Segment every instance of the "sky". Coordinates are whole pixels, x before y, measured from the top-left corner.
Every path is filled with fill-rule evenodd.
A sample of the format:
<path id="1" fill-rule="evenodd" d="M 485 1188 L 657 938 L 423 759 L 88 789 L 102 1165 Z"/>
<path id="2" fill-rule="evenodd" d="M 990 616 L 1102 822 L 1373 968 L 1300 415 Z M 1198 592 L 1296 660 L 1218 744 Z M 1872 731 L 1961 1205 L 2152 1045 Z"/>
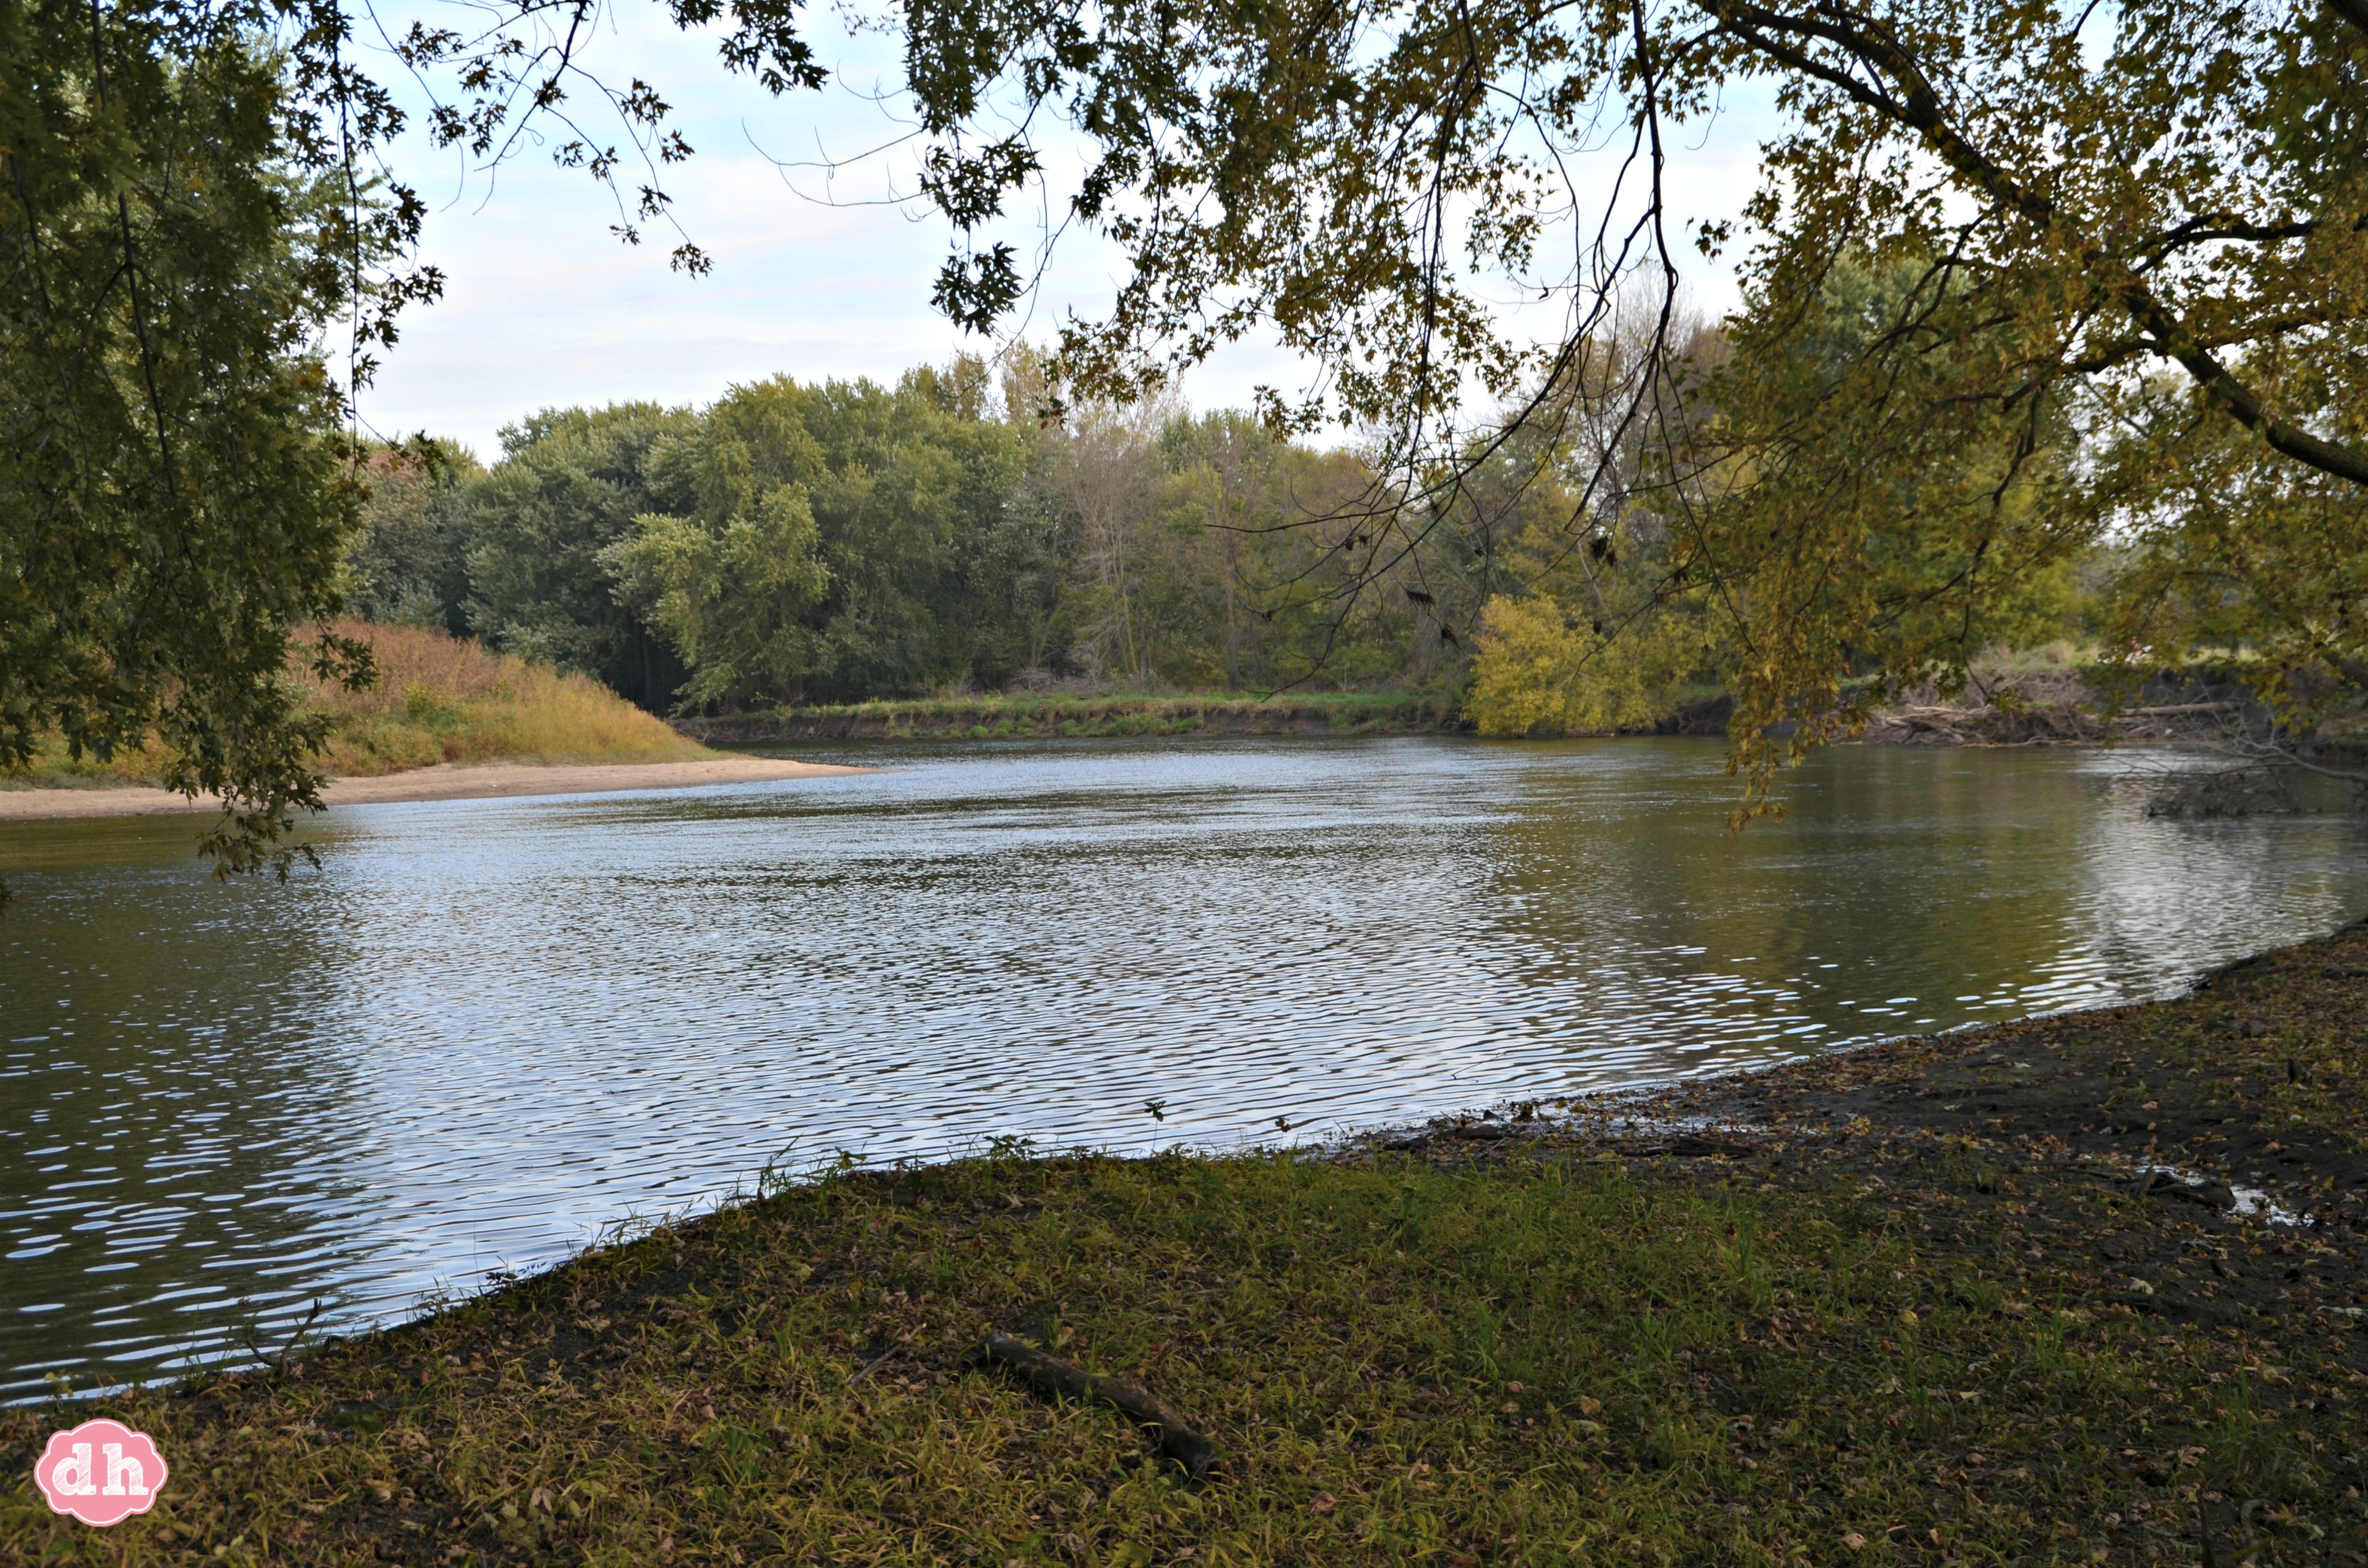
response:
<path id="1" fill-rule="evenodd" d="M 822 91 L 775 98 L 722 69 L 710 36 L 677 32 L 655 5 L 628 0 L 606 12 L 589 62 L 612 80 L 648 79 L 667 97 L 696 156 L 665 172 L 681 228 L 712 257 L 712 272 L 698 278 L 670 271 L 666 256 L 680 236 L 650 223 L 638 248 L 614 239 L 615 200 L 582 172 L 557 169 L 533 146 L 489 174 L 455 150 L 434 150 L 416 129 L 389 150 L 390 165 L 428 202 L 421 256 L 448 277 L 444 299 L 405 313 L 401 338 L 359 403 L 365 425 L 389 437 L 422 431 L 457 440 L 490 461 L 499 455 L 499 429 L 541 408 L 637 400 L 703 404 L 735 384 L 775 376 L 893 379 L 906 368 L 996 346 L 960 331 L 929 306 L 930 287 L 950 239 L 946 226 L 920 203 L 895 200 L 915 188 L 909 143 L 827 176 L 817 168 L 784 169 L 780 163 L 844 159 L 906 135 L 908 129 L 877 96 L 895 86 L 896 51 L 890 39 L 844 36 L 821 6 L 806 12 L 838 77 Z M 1748 103 L 1680 141 L 1669 182 L 1683 217 L 1734 217 L 1755 187 L 1767 107 Z M 1069 312 L 1098 315 L 1123 275 L 1122 257 L 1096 235 L 1064 236 L 1024 331 L 1044 342 Z M 1181 390 L 1198 409 L 1246 404 L 1260 382 L 1296 392 L 1313 370 L 1273 342 L 1244 341 L 1193 372 Z M 1686 248 L 1688 294 L 1700 309 L 1724 311 L 1736 298 L 1732 274 Z M 1563 324 L 1560 307 L 1532 321 L 1514 303 L 1508 318 L 1518 331 L 1551 335 Z M 579 97 L 587 130 L 620 141 L 605 112 Z M 415 111 L 428 101 L 424 89 L 402 84 Z M 401 67 L 382 56 L 381 76 L 398 84 Z"/>

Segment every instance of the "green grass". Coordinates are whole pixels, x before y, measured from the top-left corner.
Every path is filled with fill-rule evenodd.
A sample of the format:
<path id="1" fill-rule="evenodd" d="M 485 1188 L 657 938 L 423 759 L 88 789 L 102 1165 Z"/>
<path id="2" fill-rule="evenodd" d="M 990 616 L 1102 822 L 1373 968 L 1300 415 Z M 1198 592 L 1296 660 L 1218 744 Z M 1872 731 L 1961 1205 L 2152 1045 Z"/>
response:
<path id="1" fill-rule="evenodd" d="M 1361 733 L 1417 732 L 1456 727 L 1454 704 L 1436 697 L 1400 693 L 1318 693 L 1271 697 L 1221 695 L 1077 697 L 988 696 L 887 700 L 784 709 L 689 724 L 685 728 L 721 738 L 760 728 L 795 734 L 840 734 L 888 739 L 928 738 L 1005 739 L 1220 733 Z"/>
<path id="2" fill-rule="evenodd" d="M 161 1439 L 177 1473 L 155 1514 L 103 1536 L 50 1519 L 22 1493 L 0 1505 L 0 1550 L 26 1561 L 435 1562 L 1035 1563 L 2044 1562 L 2154 1560 L 2147 1522 L 2181 1523 L 2179 1482 L 2226 1487 L 2283 1517 L 2332 1484 L 2346 1417 L 2271 1415 L 2262 1396 L 2298 1375 L 2214 1341 L 2069 1305 L 2061 1285 L 1928 1262 L 1897 1216 L 1853 1184 L 1761 1196 L 1748 1183 L 1675 1189 L 1610 1165 L 1547 1161 L 1460 1172 L 1402 1160 L 1346 1165 L 1274 1158 L 976 1161 L 903 1176 L 841 1179 L 648 1237 L 395 1334 L 332 1348 L 284 1378 L 101 1403 Z M 1013 1324 L 1090 1368 L 1139 1373 L 1218 1437 L 1217 1475 L 1192 1486 L 1110 1410 L 1053 1406 L 962 1359 L 985 1323 Z M 29 1459 L 31 1430 L 19 1419 L 7 1457 Z"/>

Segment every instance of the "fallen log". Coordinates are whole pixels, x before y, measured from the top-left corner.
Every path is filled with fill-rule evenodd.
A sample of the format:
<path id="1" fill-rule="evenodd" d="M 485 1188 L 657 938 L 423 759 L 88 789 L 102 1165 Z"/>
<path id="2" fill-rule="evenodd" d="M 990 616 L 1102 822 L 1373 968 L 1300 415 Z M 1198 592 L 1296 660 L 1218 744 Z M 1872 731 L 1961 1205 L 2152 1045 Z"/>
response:
<path id="1" fill-rule="evenodd" d="M 1751 1145 L 1734 1141 L 1687 1134 L 1679 1136 L 1668 1142 L 1636 1151 L 1639 1154 L 1646 1156 L 1717 1157 L 1735 1158 L 1749 1157 L 1755 1151 Z"/>
<path id="2" fill-rule="evenodd" d="M 1111 1404 L 1139 1423 L 1160 1428 L 1161 1450 L 1198 1480 L 1214 1458 L 1211 1440 L 1194 1430 L 1172 1407 L 1140 1385 L 1127 1380 L 1092 1374 L 1004 1334 L 990 1331 L 981 1348 L 982 1357 L 1004 1365 L 1043 1392 L 1074 1401 L 1099 1400 Z"/>
<path id="3" fill-rule="evenodd" d="M 2189 1202 L 2214 1210 L 2226 1210 L 2235 1207 L 2236 1199 L 2233 1190 L 2227 1184 L 2207 1179 L 2196 1182 L 2190 1182 L 2159 1170 L 2152 1170 L 2142 1177 L 2137 1190 L 2140 1196 L 2162 1197 Z"/>
<path id="4" fill-rule="evenodd" d="M 2210 701 L 2139 707 L 2127 710 L 2134 717 L 2169 717 L 2226 713 L 2237 710 L 2238 705 L 2232 701 Z"/>

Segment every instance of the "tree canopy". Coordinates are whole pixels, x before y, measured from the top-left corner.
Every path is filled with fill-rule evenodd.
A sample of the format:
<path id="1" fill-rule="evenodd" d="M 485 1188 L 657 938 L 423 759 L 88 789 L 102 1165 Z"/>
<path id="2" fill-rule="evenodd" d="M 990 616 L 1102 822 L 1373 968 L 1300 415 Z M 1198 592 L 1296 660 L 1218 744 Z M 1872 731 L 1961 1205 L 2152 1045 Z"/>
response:
<path id="1" fill-rule="evenodd" d="M 336 608 L 336 571 L 359 491 L 340 459 L 340 397 L 314 347 L 319 333 L 356 301 L 354 267 L 370 263 L 374 236 L 353 224 L 286 111 L 282 64 L 240 22 L 130 6 L 112 9 L 35 1 L 0 6 L 0 767 L 22 767 L 51 734 L 81 754 L 161 744 L 171 785 L 223 796 L 228 814 L 208 843 L 231 866 L 249 864 L 297 808 L 318 801 L 311 762 L 320 736 L 283 678 L 292 629 Z M 359 679 L 367 668 L 359 649 L 324 638 L 313 651 L 322 670 Z"/>
<path id="2" fill-rule="evenodd" d="M 1092 148 L 1067 213 L 1121 240 L 1134 264 L 1108 317 L 1068 328 L 1064 361 L 1084 386 L 1140 385 L 1264 323 L 1328 371 L 1326 400 L 1269 398 L 1279 423 L 1377 422 L 1396 431 L 1403 501 L 1465 486 L 1515 429 L 1564 417 L 1568 386 L 1620 380 L 1618 425 L 1649 447 L 1647 482 L 1625 483 L 1610 451 L 1568 498 L 1561 526 L 1572 541 L 1608 540 L 1642 506 L 1675 530 L 1663 593 L 1705 592 L 1735 640 L 1738 759 L 1761 788 L 1781 756 L 1769 726 L 1792 721 L 1793 748 L 1842 733 L 1904 685 L 1962 676 L 1991 610 L 2077 549 L 2112 537 L 2132 547 L 2117 619 L 2136 659 L 2175 659 L 2216 638 L 2241 643 L 2272 701 L 2362 681 L 2354 562 L 2368 542 L 2368 10 L 2354 0 L 2226 5 L 2147 0 L 2109 9 L 2023 0 L 1676 4 L 1172 4 L 1166 0 L 911 0 L 906 8 L 911 83 L 934 143 L 929 192 L 960 231 L 984 233 L 1049 166 L 1031 128 L 1059 121 Z M 1782 118 L 1740 237 L 1721 224 L 1674 237 L 1666 177 L 1670 138 L 1702 124 L 1730 87 L 1768 83 Z M 1669 333 L 1688 243 L 1710 256 L 1741 243 L 1746 301 L 1721 363 L 1702 363 Z M 1016 251 L 982 244 L 949 261 L 939 297 L 960 321 L 991 324 L 1024 289 Z M 1569 303 L 1561 339 L 1529 343 L 1502 329 L 1487 296 L 1508 282 Z M 1615 312 L 1640 291 L 1660 310 L 1645 352 L 1616 342 Z M 1454 417 L 1474 388 L 1503 408 L 1491 423 Z M 1559 435 L 1533 444 L 1542 484 L 1555 474 Z M 1611 142 L 1616 179 L 1589 153 Z"/>
<path id="3" fill-rule="evenodd" d="M 704 408 L 547 409 L 508 428 L 501 460 L 482 471 L 417 441 L 371 453 L 363 468 L 372 485 L 345 561 L 347 598 L 365 618 L 438 626 L 600 679 L 649 709 L 712 713 L 780 704 L 1067 686 L 1138 690 L 1269 690 L 1314 679 L 1330 687 L 1414 687 L 1448 696 L 1461 665 L 1422 632 L 1404 595 L 1367 594 L 1361 611 L 1343 623 L 1332 608 L 1358 579 L 1309 527 L 1370 490 L 1373 475 L 1354 452 L 1320 452 L 1279 437 L 1240 412 L 1192 415 L 1168 399 L 1125 406 L 1080 403 L 1065 424 L 1042 425 L 1033 363 L 1022 357 L 999 380 L 976 358 L 907 372 L 894 384 L 778 377 L 737 387 Z M 1474 615 L 1493 583 L 1484 556 L 1467 572 L 1431 571 L 1426 597 L 1459 619 Z"/>
<path id="4" fill-rule="evenodd" d="M 77 756 L 156 746 L 170 786 L 223 799 L 224 819 L 203 841 L 224 869 L 255 866 L 303 808 L 317 807 L 321 719 L 304 710 L 287 675 L 292 636 L 340 608 L 345 551 L 367 479 L 341 424 L 395 333 L 400 311 L 440 292 L 441 275 L 413 256 L 422 206 L 375 161 L 405 121 L 391 93 L 353 58 L 354 17 L 334 0 L 0 0 L 0 768 L 21 768 L 55 740 Z M 583 5 L 557 42 L 540 31 L 547 8 L 521 0 L 463 34 L 417 25 L 395 42 L 402 64 L 453 66 L 458 93 L 431 113 L 431 136 L 495 154 L 535 116 L 568 122 L 571 49 L 592 15 Z M 723 59 L 780 90 L 818 79 L 789 28 L 790 0 L 677 0 L 672 14 L 686 27 L 724 21 Z M 606 95 L 652 169 L 688 149 L 656 136 L 666 106 L 639 83 Z M 320 633 L 309 652 L 317 676 L 360 683 L 370 676 L 365 648 Z M 554 153 L 615 183 L 617 150 L 577 139 Z M 625 239 L 665 208 L 654 185 L 620 219 Z M 704 259 L 686 244 L 675 264 L 696 272 Z M 409 542 L 433 553 L 432 527 Z"/>

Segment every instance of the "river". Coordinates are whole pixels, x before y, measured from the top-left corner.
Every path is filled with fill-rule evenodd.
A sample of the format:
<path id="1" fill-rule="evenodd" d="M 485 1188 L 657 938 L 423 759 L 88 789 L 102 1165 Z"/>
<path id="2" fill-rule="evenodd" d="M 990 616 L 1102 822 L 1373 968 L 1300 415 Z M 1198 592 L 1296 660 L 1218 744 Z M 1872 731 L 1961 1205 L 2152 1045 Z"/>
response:
<path id="1" fill-rule="evenodd" d="M 1452 1110 L 1725 1070 L 1883 1036 L 2173 992 L 2211 965 L 2327 930 L 2368 906 L 2368 832 L 2350 818 L 2148 819 L 2125 756 L 2089 753 L 1841 749 L 1789 780 L 1790 816 L 1725 834 L 1735 791 L 1716 744 L 1652 740 L 1518 746 L 1430 737 L 1361 741 L 1086 742 L 802 751 L 883 772 L 677 792 L 346 807 L 310 832 L 320 869 L 220 883 L 193 857 L 194 818 L 0 824 L 0 869 L 17 892 L 0 938 L 0 1399 L 169 1374 L 279 1340 L 320 1301 L 324 1329 L 390 1321 L 500 1273 L 545 1267 L 612 1226 L 698 1209 L 775 1169 L 936 1157 L 1002 1138 L 1126 1151 L 1294 1142 Z"/>

